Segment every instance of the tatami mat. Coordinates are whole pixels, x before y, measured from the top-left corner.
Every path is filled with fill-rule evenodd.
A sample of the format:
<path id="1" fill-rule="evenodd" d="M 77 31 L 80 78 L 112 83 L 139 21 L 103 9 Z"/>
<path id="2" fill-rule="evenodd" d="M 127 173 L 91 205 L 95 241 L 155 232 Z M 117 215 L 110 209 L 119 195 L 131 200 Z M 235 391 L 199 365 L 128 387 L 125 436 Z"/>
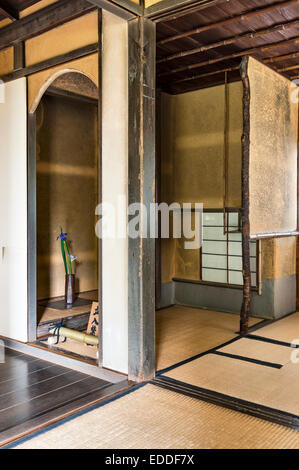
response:
<path id="1" fill-rule="evenodd" d="M 288 363 L 282 369 L 277 369 L 234 359 L 213 354 L 209 354 L 196 360 L 179 367 L 164 375 L 180 381 L 203 388 L 244 400 L 294 414 L 299 416 L 299 364 Z"/>
<path id="2" fill-rule="evenodd" d="M 224 347 L 219 349 L 220 352 L 231 354 L 247 358 L 283 365 L 287 364 L 290 360 L 290 354 L 292 350 L 287 347 L 269 343 L 261 341 L 243 338 Z"/>
<path id="3" fill-rule="evenodd" d="M 272 323 L 267 326 L 261 328 L 254 333 L 254 334 L 279 341 L 290 343 L 296 339 L 299 341 L 299 311 Z"/>
<path id="4" fill-rule="evenodd" d="M 82 448 L 111 449 L 171 449 L 227 449 L 274 449 L 299 448 L 298 432 L 272 423 L 175 393 L 149 384 L 129 394 L 100 408 L 91 411 L 41 434 L 17 446 L 24 449 L 77 449 Z"/>
<path id="5" fill-rule="evenodd" d="M 174 306 L 169 308 L 160 310 L 156 312 L 156 366 L 158 371 L 222 344 L 235 337 L 236 333 L 239 329 L 240 316 L 236 314 L 181 306 Z M 249 322 L 250 326 L 262 321 L 261 319 L 251 317 Z"/>

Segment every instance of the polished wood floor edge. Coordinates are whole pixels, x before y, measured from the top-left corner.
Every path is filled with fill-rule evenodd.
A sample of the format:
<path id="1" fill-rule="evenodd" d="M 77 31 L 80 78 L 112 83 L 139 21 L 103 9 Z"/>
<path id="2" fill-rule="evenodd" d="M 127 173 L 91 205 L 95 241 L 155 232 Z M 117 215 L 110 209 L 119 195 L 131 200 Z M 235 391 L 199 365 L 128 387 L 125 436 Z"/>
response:
<path id="1" fill-rule="evenodd" d="M 159 376 L 152 380 L 151 383 L 157 386 L 203 401 L 239 412 L 294 429 L 299 431 L 299 416 L 294 415 L 286 412 L 243 400 L 206 389 L 198 387 L 167 377 Z"/>
<path id="2" fill-rule="evenodd" d="M 0 448 L 20 439 L 44 429 L 51 425 L 70 417 L 76 417 L 77 414 L 83 411 L 88 411 L 88 409 L 110 400 L 125 392 L 136 385 L 136 384 L 127 380 L 122 381 L 102 388 L 87 395 L 57 408 L 9 429 L 0 433 Z"/>
<path id="3" fill-rule="evenodd" d="M 70 357 L 45 348 L 40 347 L 36 345 L 23 343 L 5 338 L 0 338 L 3 339 L 6 347 L 13 350 L 18 351 L 24 354 L 38 358 L 76 371 L 113 383 L 117 383 L 127 379 L 126 375 L 93 365 Z"/>
<path id="4" fill-rule="evenodd" d="M 66 297 L 63 295 L 60 296 L 50 297 L 41 298 L 37 299 L 37 303 L 40 302 L 49 301 L 62 300 Z M 90 290 L 77 292 L 75 293 L 78 297 L 83 294 L 84 295 L 88 294 L 97 293 L 98 291 L 97 289 L 94 289 Z"/>
<path id="5" fill-rule="evenodd" d="M 93 366 L 97 366 L 97 360 L 87 356 L 84 356 L 75 352 L 66 350 L 59 346 L 59 342 L 58 345 L 49 346 L 46 341 L 41 341 L 40 339 L 35 342 L 30 344 L 34 346 L 42 348 L 54 353 L 62 355 L 66 357 L 72 358 Z"/>

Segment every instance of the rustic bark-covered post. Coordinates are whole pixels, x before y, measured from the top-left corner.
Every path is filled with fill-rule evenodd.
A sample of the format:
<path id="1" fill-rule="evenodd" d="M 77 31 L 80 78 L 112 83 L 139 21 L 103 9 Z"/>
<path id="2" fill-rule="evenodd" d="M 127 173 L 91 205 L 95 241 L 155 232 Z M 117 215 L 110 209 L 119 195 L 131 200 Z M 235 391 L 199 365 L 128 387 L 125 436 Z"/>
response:
<path id="1" fill-rule="evenodd" d="M 155 201 L 155 43 L 155 24 L 147 19 L 140 17 L 128 22 L 128 54 L 129 62 L 128 66 L 129 94 L 129 132 L 128 136 L 129 158 L 128 168 L 129 185 L 128 192 L 129 204 L 139 202 L 143 204 L 146 210 L 141 209 L 141 220 L 147 220 L 147 233 L 149 233 L 150 204 Z M 147 380 L 153 377 L 155 373 L 155 238 L 145 237 L 129 238 L 129 330 L 128 334 L 129 346 L 129 379 L 137 381 Z"/>
<path id="2" fill-rule="evenodd" d="M 242 147 L 242 246 L 243 278 L 243 299 L 240 316 L 240 333 L 245 336 L 248 332 L 248 323 L 251 298 L 251 284 L 250 261 L 250 232 L 249 209 L 249 158 L 250 136 L 250 87 L 248 75 L 248 57 L 245 57 L 242 61 L 240 70 L 243 84 L 243 124 Z"/>

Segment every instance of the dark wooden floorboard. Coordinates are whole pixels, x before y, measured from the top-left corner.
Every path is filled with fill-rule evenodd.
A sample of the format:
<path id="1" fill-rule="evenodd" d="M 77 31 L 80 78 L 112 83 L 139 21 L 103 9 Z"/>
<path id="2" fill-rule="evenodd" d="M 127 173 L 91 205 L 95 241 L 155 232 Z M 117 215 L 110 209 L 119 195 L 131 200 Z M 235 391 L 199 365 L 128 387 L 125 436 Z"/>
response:
<path id="1" fill-rule="evenodd" d="M 37 359 L 32 360 L 28 361 L 21 356 L 16 358 L 11 358 L 11 360 L 6 359 L 6 362 L 0 364 L 0 383 L 6 380 L 16 378 L 21 375 L 25 376 L 39 370 L 45 369 L 53 365 L 48 362 Z"/>
<path id="2" fill-rule="evenodd" d="M 24 355 L 21 352 L 6 348 L 5 351 L 6 358 L 7 357 L 16 357 Z M 32 359 L 34 359 L 33 356 Z"/>
<path id="3" fill-rule="evenodd" d="M 72 414 L 132 386 L 126 379 L 116 384 L 58 365 L 6 348 L 5 362 L 0 364 L 0 446 L 34 430 L 39 429 L 49 424 Z"/>
<path id="4" fill-rule="evenodd" d="M 54 376 L 45 381 L 40 382 L 36 384 L 28 386 L 24 382 L 24 387 L 20 390 L 0 395 L 0 413 L 8 408 L 14 407 L 18 405 L 23 405 L 29 401 L 43 395 L 53 392 L 62 388 L 68 386 L 81 380 L 85 380 L 85 377 L 81 373 L 74 371 L 65 371 L 63 375 Z"/>
<path id="5" fill-rule="evenodd" d="M 37 358 L 32 356 L 26 356 L 25 358 L 23 354 L 16 351 L 11 350 L 8 352 L 9 350 L 7 349 L 6 348 L 5 356 L 3 364 L 9 364 L 14 365 L 12 364 L 26 363 L 26 364 L 31 362 L 36 361 Z"/>
<path id="6" fill-rule="evenodd" d="M 19 438 L 39 430 L 64 418 L 68 417 L 103 401 L 128 389 L 134 385 L 126 380 L 112 384 L 102 389 L 92 392 L 86 396 L 77 399 L 54 410 L 51 410 L 37 417 L 25 421 L 18 425 L 4 431 L 5 432 L 0 432 L 0 447 Z"/>
<path id="7" fill-rule="evenodd" d="M 32 419 L 50 411 L 73 402 L 73 401 L 109 386 L 110 382 L 89 376 L 80 372 L 74 371 L 61 366 L 56 366 L 51 363 L 22 354 L 6 348 L 5 362 L 0 364 L 0 433 L 24 422 Z"/>
<path id="8" fill-rule="evenodd" d="M 12 379 L 10 379 L 0 382 L 0 401 L 2 395 L 9 393 L 16 392 L 32 385 L 40 383 L 56 377 L 69 372 L 69 370 L 61 367 L 61 366 L 52 365 L 52 366 L 45 369 L 39 370 L 30 374 L 16 376 Z"/>
<path id="9" fill-rule="evenodd" d="M 102 381 L 93 377 L 89 377 L 82 379 L 82 376 L 78 381 L 51 392 L 30 400 L 23 403 L 4 410 L 0 412 L 0 432 L 22 423 L 23 421 L 40 415 L 51 410 L 56 409 L 74 400 L 104 387 Z M 109 385 L 108 381 L 105 385 Z"/>

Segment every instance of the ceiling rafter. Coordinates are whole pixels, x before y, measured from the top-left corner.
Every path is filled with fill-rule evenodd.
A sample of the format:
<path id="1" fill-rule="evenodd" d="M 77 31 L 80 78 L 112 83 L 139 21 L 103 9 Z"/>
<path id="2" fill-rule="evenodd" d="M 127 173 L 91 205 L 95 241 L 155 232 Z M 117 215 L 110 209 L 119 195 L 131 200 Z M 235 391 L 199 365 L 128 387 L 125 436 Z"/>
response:
<path id="1" fill-rule="evenodd" d="M 175 86 L 175 85 L 186 82 L 201 79 L 220 74 L 236 71 L 240 69 L 240 64 L 235 66 L 234 66 L 216 70 L 209 72 L 200 74 L 196 74 L 191 76 L 176 80 L 170 84 Z M 264 59 L 261 61 L 265 64 L 272 63 L 276 61 L 272 59 L 284 60 L 291 58 L 295 56 L 299 56 L 299 52 L 295 53 L 281 56 Z M 299 64 L 294 66 L 286 67 L 280 69 L 276 69 L 277 72 L 281 72 L 285 71 L 299 69 Z"/>
<path id="2" fill-rule="evenodd" d="M 299 64 L 294 65 L 290 66 L 289 66 L 277 69 L 278 72 L 283 72 L 297 69 L 299 68 Z"/>
<path id="3" fill-rule="evenodd" d="M 291 53 L 278 56 L 270 57 L 264 60 L 264 63 L 270 63 L 281 62 L 286 60 L 293 59 L 299 57 L 299 52 L 293 52 L 295 53 Z"/>
<path id="4" fill-rule="evenodd" d="M 240 66 L 238 64 L 237 66 L 229 67 L 201 74 L 197 74 L 192 76 L 183 78 L 172 82 L 171 85 L 175 85 L 181 83 L 194 80 L 199 79 L 205 78 L 224 73 L 222 74 L 239 70 Z"/>
<path id="5" fill-rule="evenodd" d="M 241 14 L 230 17 L 220 21 L 211 23 L 171 36 L 168 37 L 157 42 L 157 46 L 162 46 L 171 42 L 204 32 L 213 29 L 228 25 L 235 22 L 239 21 L 243 22 L 257 15 L 261 15 L 266 13 L 270 13 L 276 10 L 292 6 L 299 4 L 299 0 L 289 0 L 277 3 L 276 3 L 266 7 L 259 8 L 255 10 L 251 10 Z"/>
<path id="6" fill-rule="evenodd" d="M 239 35 L 226 39 L 209 44 L 204 45 L 197 48 L 191 49 L 173 54 L 162 58 L 157 61 L 157 64 L 165 63 L 179 58 L 185 57 L 220 47 L 234 44 L 235 43 L 240 40 L 249 39 L 254 39 L 266 35 L 272 34 L 276 32 L 285 31 L 299 25 L 299 19 L 296 20 L 272 26 L 272 27 L 260 30 L 253 32 L 246 33 Z"/>
<path id="7" fill-rule="evenodd" d="M 277 48 L 289 45 L 294 45 L 299 43 L 299 37 L 296 37 L 289 40 L 285 40 L 273 43 L 252 48 L 244 50 L 228 55 L 224 55 L 220 57 L 214 59 L 210 59 L 196 63 L 183 66 L 163 72 L 157 75 L 159 78 L 163 76 L 173 75 L 174 74 L 191 70 L 205 66 L 214 64 L 219 63 L 224 61 L 246 56 L 276 48 Z"/>

